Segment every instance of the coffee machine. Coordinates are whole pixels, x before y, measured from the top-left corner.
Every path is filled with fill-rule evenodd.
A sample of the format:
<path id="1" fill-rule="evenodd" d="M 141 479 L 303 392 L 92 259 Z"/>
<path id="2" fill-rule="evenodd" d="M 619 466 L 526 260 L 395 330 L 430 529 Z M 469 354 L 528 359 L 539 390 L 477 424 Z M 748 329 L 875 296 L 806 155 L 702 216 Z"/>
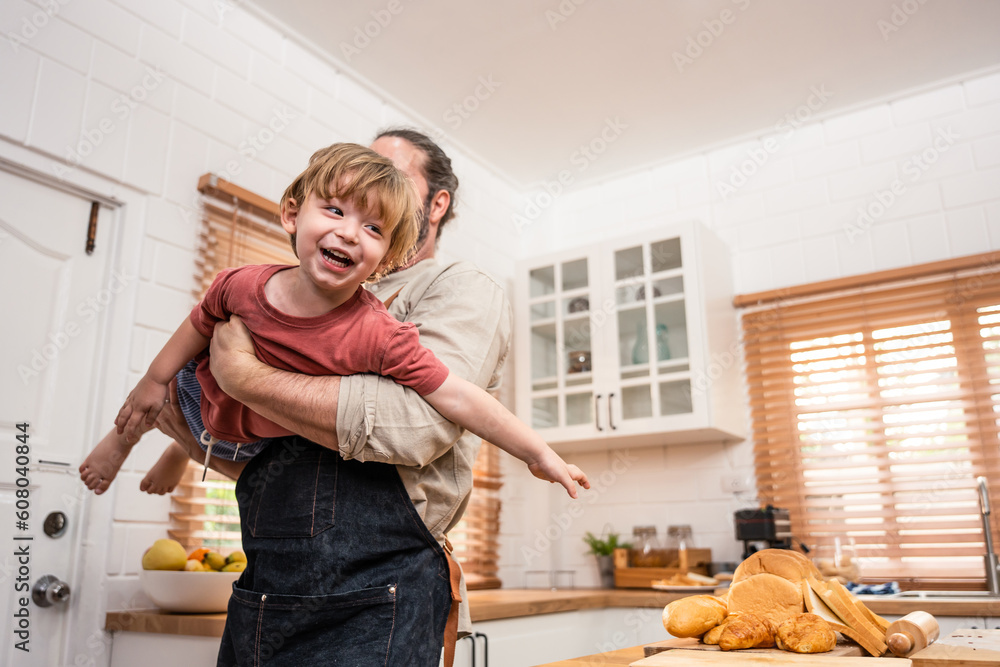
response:
<path id="1" fill-rule="evenodd" d="M 744 543 L 744 559 L 756 552 L 767 548 L 792 549 L 792 535 L 790 531 L 789 511 L 768 505 L 764 508 L 739 510 L 735 512 L 735 526 L 736 538 Z M 807 552 L 807 548 L 802 544 L 803 550 Z"/>

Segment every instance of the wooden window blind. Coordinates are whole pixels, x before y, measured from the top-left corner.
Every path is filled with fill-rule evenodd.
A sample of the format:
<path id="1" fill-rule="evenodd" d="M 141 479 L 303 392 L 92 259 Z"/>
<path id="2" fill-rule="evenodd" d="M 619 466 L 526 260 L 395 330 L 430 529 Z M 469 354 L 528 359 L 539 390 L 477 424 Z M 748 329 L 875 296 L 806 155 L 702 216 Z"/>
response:
<path id="1" fill-rule="evenodd" d="M 202 221 L 196 258 L 193 295 L 200 299 L 217 274 L 225 268 L 262 263 L 295 264 L 296 260 L 286 233 L 280 225 L 280 212 L 277 204 L 211 174 L 205 174 L 199 179 L 198 190 L 202 196 Z M 203 546 L 215 548 L 225 552 L 240 548 L 241 542 L 238 507 L 235 497 L 235 482 L 212 470 L 208 471 L 205 481 L 201 481 L 203 466 L 191 461 L 183 480 L 172 495 L 171 529 L 167 532 L 189 550 Z"/>
<path id="2" fill-rule="evenodd" d="M 219 271 L 229 267 L 265 263 L 297 264 L 288 236 L 280 224 L 280 210 L 276 203 L 210 174 L 205 174 L 199 179 L 198 190 L 202 196 L 202 224 L 196 261 L 194 296 L 200 299 Z M 450 534 L 456 559 L 462 564 L 468 588 L 499 588 L 501 583 L 497 576 L 499 564 L 499 528 L 501 473 L 498 449 L 484 442 L 473 470 L 473 491 L 463 518 Z M 241 540 L 238 511 L 234 490 L 235 482 L 209 469 L 205 482 L 201 482 L 202 466 L 191 461 L 184 479 L 173 494 L 170 535 L 190 550 L 199 546 L 217 547 L 225 552 L 239 548 Z"/>
<path id="3" fill-rule="evenodd" d="M 945 272 L 915 266 L 908 280 L 901 271 L 861 281 L 862 287 L 845 288 L 845 283 L 796 290 L 808 296 L 769 295 L 773 303 L 746 306 L 742 319 L 759 501 L 790 510 L 792 535 L 808 545 L 853 540 L 863 564 L 865 581 L 897 580 L 906 585 L 983 588 L 985 547 L 975 479 L 982 474 L 991 482 L 992 503 L 1000 499 L 1000 446 L 998 439 L 1000 388 L 1000 252 L 948 263 Z M 737 305 L 754 299 L 738 297 Z"/>
<path id="4" fill-rule="evenodd" d="M 503 582 L 498 578 L 499 566 L 499 544 L 501 500 L 499 492 L 502 485 L 499 450 L 493 445 L 483 441 L 473 471 L 473 490 L 466 510 L 462 518 L 449 534 L 449 539 L 454 548 L 453 555 L 462 565 L 466 580 L 468 590 L 500 588 Z"/>

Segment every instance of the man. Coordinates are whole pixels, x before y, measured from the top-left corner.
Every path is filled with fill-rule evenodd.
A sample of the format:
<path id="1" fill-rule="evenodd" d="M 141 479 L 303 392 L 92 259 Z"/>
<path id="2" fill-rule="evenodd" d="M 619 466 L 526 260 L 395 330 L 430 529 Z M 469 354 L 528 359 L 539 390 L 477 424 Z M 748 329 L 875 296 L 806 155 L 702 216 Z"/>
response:
<path id="1" fill-rule="evenodd" d="M 290 595 L 306 595 L 309 582 L 270 577 L 266 564 L 273 541 L 251 533 L 256 524 L 246 515 L 296 503 L 286 497 L 276 498 L 274 488 L 283 488 L 282 494 L 294 494 L 323 476 L 333 486 L 353 478 L 365 498 L 373 494 L 365 483 L 378 488 L 386 504 L 399 477 L 415 512 L 434 541 L 438 556 L 446 534 L 460 519 L 469 499 L 479 439 L 445 420 L 415 392 L 387 378 L 371 375 L 313 377 L 278 370 L 257 361 L 246 330 L 237 322 L 217 326 L 211 349 L 211 369 L 222 390 L 266 417 L 320 445 L 341 452 L 338 464 L 325 459 L 318 469 L 311 463 L 298 472 L 282 462 L 277 445 L 271 460 L 250 462 L 255 474 L 241 475 L 242 466 L 222 460 L 212 467 L 240 481 L 246 498 L 239 501 L 245 541 L 261 545 L 254 573 L 244 578 L 253 591 L 235 591 L 219 664 L 240 664 L 239 658 L 224 657 L 227 651 L 232 654 L 252 623 L 239 620 L 242 611 L 264 614 L 266 603 L 250 593 L 276 599 L 258 579 L 269 579 L 270 586 Z M 414 257 L 407 265 L 371 288 L 397 319 L 417 323 L 422 344 L 432 350 L 454 373 L 485 388 L 496 389 L 510 344 L 511 310 L 499 284 L 468 263 L 441 266 L 433 259 L 442 228 L 453 218 L 458 181 L 452 171 L 449 157 L 427 136 L 411 130 L 390 130 L 380 134 L 370 147 L 390 159 L 413 180 L 424 203 L 422 226 Z M 388 664 L 423 664 L 418 653 L 401 653 L 399 647 L 411 625 L 409 644 L 434 641 L 417 628 L 442 625 L 440 582 L 426 583 L 435 590 L 397 616 L 413 598 L 395 600 L 391 644 L 383 655 Z M 298 535 L 280 550 L 296 549 L 303 558 L 313 558 L 316 546 Z M 368 553 L 361 561 L 382 562 L 413 544 L 403 539 L 396 548 Z M 181 439 L 194 457 L 201 453 L 188 432 L 166 426 L 162 430 Z M 471 628 L 463 581 L 460 589 L 463 602 L 458 612 L 460 632 Z M 368 582 L 395 581 L 393 566 L 378 567 Z M 299 452 L 300 443 L 288 444 L 281 453 L 287 458 L 308 459 L 316 452 Z M 271 516 L 277 533 L 290 533 L 294 518 Z M 344 497 L 338 492 L 335 512 L 332 498 L 330 513 L 343 515 Z M 353 466 L 347 462 L 378 462 L 394 466 Z M 368 656 L 381 638 L 358 650 Z M 368 565 L 352 561 L 341 563 L 347 570 Z M 342 550 L 338 547 L 322 559 L 340 558 Z M 425 556 L 431 570 L 440 566 L 432 555 Z M 393 514 L 400 508 L 380 506 L 380 512 Z M 336 586 L 329 595 L 344 595 L 343 586 Z M 272 472 L 281 468 L 281 480 L 274 482 Z M 359 503 L 356 514 L 363 517 L 368 511 Z M 364 538 L 380 540 L 377 529 Z M 398 598 L 407 594 L 401 581 Z M 370 472 L 392 470 L 389 476 Z"/>

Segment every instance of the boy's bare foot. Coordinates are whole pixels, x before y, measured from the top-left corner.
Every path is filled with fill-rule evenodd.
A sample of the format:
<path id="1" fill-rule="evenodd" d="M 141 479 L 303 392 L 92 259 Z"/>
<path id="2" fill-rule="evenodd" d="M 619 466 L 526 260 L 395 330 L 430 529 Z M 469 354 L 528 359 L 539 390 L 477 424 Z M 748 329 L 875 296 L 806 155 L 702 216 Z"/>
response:
<path id="1" fill-rule="evenodd" d="M 147 493 L 161 495 L 172 492 L 183 476 L 188 464 L 189 458 L 187 450 L 176 442 L 172 442 L 163 453 L 160 458 L 140 483 L 140 490 Z"/>
<path id="2" fill-rule="evenodd" d="M 129 453 L 133 445 L 127 443 L 124 436 L 119 434 L 113 428 L 98 444 L 87 457 L 79 468 L 81 479 L 89 489 L 94 491 L 96 495 L 101 495 L 107 490 Z"/>

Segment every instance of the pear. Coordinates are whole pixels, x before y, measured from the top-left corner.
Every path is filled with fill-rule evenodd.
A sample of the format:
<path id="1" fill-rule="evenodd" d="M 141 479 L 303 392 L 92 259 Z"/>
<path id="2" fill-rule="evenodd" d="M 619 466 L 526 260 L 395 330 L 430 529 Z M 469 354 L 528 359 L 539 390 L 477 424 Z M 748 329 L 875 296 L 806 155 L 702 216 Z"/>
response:
<path id="1" fill-rule="evenodd" d="M 184 570 L 187 560 L 187 554 L 183 546 L 177 541 L 170 539 L 159 539 L 144 554 L 142 558 L 142 565 L 144 570 Z"/>

